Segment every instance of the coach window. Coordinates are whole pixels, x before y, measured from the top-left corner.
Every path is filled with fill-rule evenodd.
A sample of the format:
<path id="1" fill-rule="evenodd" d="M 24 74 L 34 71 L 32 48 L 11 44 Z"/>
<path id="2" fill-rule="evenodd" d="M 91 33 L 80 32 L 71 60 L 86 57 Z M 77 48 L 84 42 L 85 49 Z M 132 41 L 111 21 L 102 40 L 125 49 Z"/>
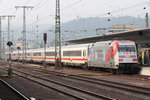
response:
<path id="1" fill-rule="evenodd" d="M 81 51 L 70 51 L 70 56 L 81 56 Z"/>
<path id="2" fill-rule="evenodd" d="M 63 51 L 63 56 L 70 56 L 70 51 Z"/>
<path id="3" fill-rule="evenodd" d="M 55 52 L 46 52 L 46 56 L 55 56 Z"/>
<path id="4" fill-rule="evenodd" d="M 30 53 L 25 54 L 28 56 L 30 56 Z"/>
<path id="5" fill-rule="evenodd" d="M 41 52 L 35 52 L 37 53 L 33 53 L 33 56 L 41 56 Z"/>
<path id="6" fill-rule="evenodd" d="M 63 52 L 63 56 L 81 56 L 81 50 L 77 51 L 65 51 Z"/>

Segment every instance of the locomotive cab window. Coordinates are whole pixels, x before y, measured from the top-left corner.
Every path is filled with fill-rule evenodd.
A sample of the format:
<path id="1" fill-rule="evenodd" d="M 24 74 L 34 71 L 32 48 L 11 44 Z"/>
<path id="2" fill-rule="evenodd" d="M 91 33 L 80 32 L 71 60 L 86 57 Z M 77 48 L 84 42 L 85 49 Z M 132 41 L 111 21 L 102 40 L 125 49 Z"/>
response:
<path id="1" fill-rule="evenodd" d="M 121 52 L 126 52 L 126 47 L 122 45 L 120 46 L 118 46 L 118 51 Z"/>
<path id="2" fill-rule="evenodd" d="M 128 53 L 129 52 L 135 52 L 135 47 L 131 45 L 126 47 Z"/>
<path id="3" fill-rule="evenodd" d="M 121 52 L 135 52 L 135 47 L 132 45 L 121 45 L 119 46 L 118 47 L 118 51 Z"/>

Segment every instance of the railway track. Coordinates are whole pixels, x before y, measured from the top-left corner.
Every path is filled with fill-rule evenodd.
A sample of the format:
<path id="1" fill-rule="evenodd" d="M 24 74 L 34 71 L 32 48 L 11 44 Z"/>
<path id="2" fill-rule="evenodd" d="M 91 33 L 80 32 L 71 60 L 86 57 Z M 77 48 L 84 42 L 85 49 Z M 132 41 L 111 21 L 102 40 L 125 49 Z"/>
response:
<path id="1" fill-rule="evenodd" d="M 37 83 L 46 87 L 54 90 L 69 96 L 76 99 L 81 100 L 101 100 L 99 99 L 104 100 L 116 100 L 113 98 L 107 97 L 103 95 L 98 94 L 87 90 L 81 89 L 77 87 L 62 83 L 61 82 L 48 79 L 47 79 L 43 77 L 39 77 L 30 73 L 29 73 L 15 69 L 13 69 L 13 73 L 19 76 L 29 80 Z M 6 71 L 8 69 L 4 68 L 0 68 Z M 27 75 L 29 76 L 33 76 L 31 77 L 26 77 Z"/>
<path id="2" fill-rule="evenodd" d="M 30 100 L 21 93 L 14 88 L 2 79 L 0 77 L 0 90 L 1 88 L 0 92 L 1 90 L 0 96 L 0 100 Z"/>
<path id="3" fill-rule="evenodd" d="M 76 75 L 70 74 L 66 75 L 66 73 L 61 72 L 57 71 L 53 71 L 47 70 L 47 71 L 42 69 L 36 68 L 29 68 L 31 70 L 38 71 L 36 72 L 41 72 L 41 73 L 43 72 L 47 74 L 54 74 L 58 76 L 68 78 L 82 81 L 94 84 L 99 85 L 110 87 L 122 90 L 130 92 L 137 94 L 138 94 L 142 95 L 141 94 L 146 96 L 150 96 L 150 88 L 142 87 L 129 84 L 120 83 L 112 81 L 101 79 L 92 78 L 85 76 L 80 75 Z M 23 67 L 27 69 L 28 69 L 27 67 Z"/>

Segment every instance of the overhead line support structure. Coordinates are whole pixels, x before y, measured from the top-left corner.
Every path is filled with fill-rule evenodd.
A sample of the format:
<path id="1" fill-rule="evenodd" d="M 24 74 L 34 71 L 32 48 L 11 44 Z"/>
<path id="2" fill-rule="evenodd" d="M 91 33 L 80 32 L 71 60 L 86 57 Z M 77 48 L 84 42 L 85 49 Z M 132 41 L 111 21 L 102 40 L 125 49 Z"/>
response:
<path id="1" fill-rule="evenodd" d="M 7 41 L 9 42 L 10 41 L 10 19 L 16 16 L 15 15 L 3 15 L 3 16 L 1 16 L 1 18 L 3 17 L 3 18 L 8 17 L 8 34 L 7 34 Z M 1 36 L 3 35 L 1 33 L 2 33 L 1 28 L 0 28 L 0 42 L 1 42 L 0 44 L 0 49 L 1 49 L 1 43 L 3 43 L 1 42 L 2 41 Z M 10 52 L 8 47 L 8 52 Z M 0 22 L 1 25 L 1 22 Z M 0 55 L 1 56 L 1 54 Z M 0 19 L 1 20 L 1 19 Z M 1 27 L 1 26 L 0 26 Z M 1 50 L 2 51 L 2 50 Z M 1 53 L 1 52 L 0 53 Z"/>
<path id="2" fill-rule="evenodd" d="M 38 29 L 39 25 L 38 27 L 38 21 L 39 17 L 37 15 L 37 23 L 36 27 L 37 31 L 36 30 L 37 34 L 37 48 L 39 48 L 39 39 L 38 41 L 39 35 L 39 31 Z"/>
<path id="3" fill-rule="evenodd" d="M 2 57 L 2 33 L 1 24 L 1 20 L 2 16 L 0 16 L 0 60 Z"/>
<path id="4" fill-rule="evenodd" d="M 26 45 L 27 47 L 26 38 L 26 9 L 27 9 L 31 8 L 32 10 L 33 6 L 15 6 L 16 10 L 18 8 L 22 8 L 23 10 L 23 32 L 22 30 L 23 35 L 22 48 L 22 59 L 24 64 L 27 60 L 26 53 L 26 48 L 27 50 Z"/>
<path id="5" fill-rule="evenodd" d="M 148 28 L 149 26 L 149 17 L 148 13 L 146 13 L 145 18 L 145 28 Z"/>
<path id="6" fill-rule="evenodd" d="M 61 68 L 61 33 L 60 18 L 60 1 L 58 0 L 56 0 L 56 8 L 55 23 L 55 69 L 57 69 Z"/>
<path id="7" fill-rule="evenodd" d="M 12 18 L 16 16 L 14 15 L 5 15 L 1 17 L 8 17 L 8 33 L 7 38 L 8 36 L 7 41 L 10 41 L 10 18 Z"/>
<path id="8" fill-rule="evenodd" d="M 3 16 L 0 16 L 0 59 L 2 59 L 2 53 L 4 55 L 4 51 L 2 49 L 2 20 Z M 5 56 L 3 56 L 3 57 L 4 57 Z"/>

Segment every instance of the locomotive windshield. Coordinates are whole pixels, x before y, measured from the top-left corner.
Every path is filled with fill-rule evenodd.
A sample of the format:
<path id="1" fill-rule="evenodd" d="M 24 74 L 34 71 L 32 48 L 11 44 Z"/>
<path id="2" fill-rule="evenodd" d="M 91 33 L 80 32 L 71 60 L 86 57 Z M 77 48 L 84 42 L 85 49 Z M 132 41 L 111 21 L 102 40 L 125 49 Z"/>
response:
<path id="1" fill-rule="evenodd" d="M 121 52 L 135 52 L 135 48 L 134 45 L 121 45 L 119 46 L 118 47 L 118 51 Z"/>

